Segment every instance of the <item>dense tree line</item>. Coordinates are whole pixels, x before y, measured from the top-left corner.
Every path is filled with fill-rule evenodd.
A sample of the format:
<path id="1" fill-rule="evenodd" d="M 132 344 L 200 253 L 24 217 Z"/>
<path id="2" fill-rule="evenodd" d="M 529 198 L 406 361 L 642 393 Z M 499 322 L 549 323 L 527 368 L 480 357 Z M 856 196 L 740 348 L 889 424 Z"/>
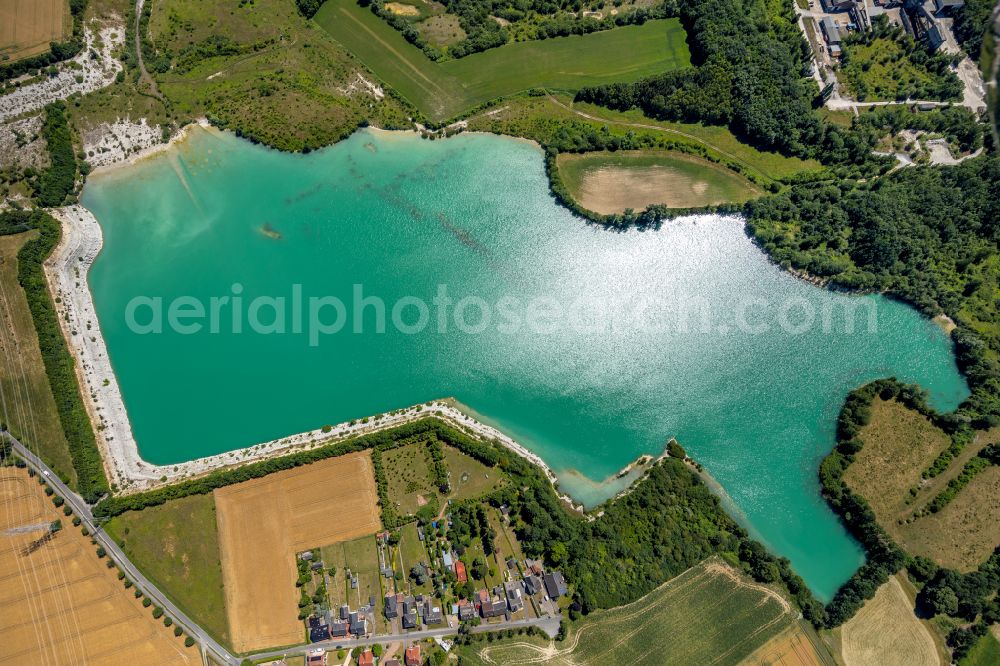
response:
<path id="1" fill-rule="evenodd" d="M 694 67 L 662 74 L 631 84 L 615 84 L 581 89 L 576 99 L 618 109 L 640 108 L 649 117 L 668 120 L 724 125 L 755 146 L 802 157 L 817 157 L 836 163 L 865 162 L 872 146 L 860 136 L 823 122 L 811 106 L 815 95 L 804 76 L 810 60 L 810 49 L 796 26 L 791 2 L 768 3 L 763 0 L 680 0 L 680 16 L 688 35 Z"/>
<path id="2" fill-rule="evenodd" d="M 894 135 L 905 129 L 943 135 L 948 142 L 954 144 L 963 152 L 973 152 L 983 146 L 984 127 L 973 113 L 963 106 L 951 106 L 925 111 L 921 111 L 901 106 L 888 106 L 872 107 L 866 112 L 860 114 L 853 122 L 853 129 L 860 132 L 869 131 L 875 132 L 869 140 L 873 142 L 887 133 Z"/>
<path id="3" fill-rule="evenodd" d="M 968 55 L 976 62 L 980 62 L 983 42 L 991 28 L 989 19 L 996 0 L 966 0 L 963 6 L 955 11 L 953 29 L 956 39 Z"/>
<path id="4" fill-rule="evenodd" d="M 886 400 L 896 400 L 929 418 L 934 425 L 953 435 L 969 428 L 969 422 L 952 414 L 941 414 L 928 405 L 925 391 L 915 386 L 901 384 L 892 378 L 873 382 L 852 392 L 848 397 L 838 419 L 837 446 L 821 463 L 820 480 L 824 495 L 854 535 L 866 549 L 867 561 L 838 592 L 827 608 L 826 625 L 831 628 L 840 625 L 854 615 L 892 575 L 904 566 L 921 587 L 917 602 L 918 609 L 928 615 L 942 614 L 976 623 L 952 631 L 947 638 L 957 662 L 982 634 L 981 628 L 1000 620 L 1000 607 L 995 595 L 1000 589 L 1000 546 L 976 571 L 964 574 L 941 567 L 925 557 L 909 557 L 879 525 L 873 512 L 863 498 L 854 494 L 843 481 L 843 475 L 865 444 L 857 435 L 870 422 L 872 401 L 877 397 Z M 984 465 L 996 462 L 997 447 L 989 446 L 974 460 Z"/>
<path id="5" fill-rule="evenodd" d="M 77 173 L 77 163 L 73 143 L 73 135 L 68 122 L 65 105 L 61 100 L 45 106 L 45 117 L 41 133 L 46 142 L 50 164 L 38 177 L 34 193 L 36 201 L 42 206 L 49 207 L 62 205 L 75 186 Z"/>
<path id="6" fill-rule="evenodd" d="M 75 57 L 84 47 L 83 20 L 88 0 L 70 0 L 69 4 L 72 20 L 72 36 L 64 42 L 50 42 L 50 51 L 7 64 L 0 65 L 0 82 L 15 78 L 33 70 L 38 70 Z"/>
<path id="7" fill-rule="evenodd" d="M 43 211 L 7 210 L 0 214 L 0 227 L 13 228 L 24 226 L 37 230 L 38 235 L 24 244 L 18 255 L 18 280 L 24 291 L 38 338 L 40 351 L 74 467 L 77 473 L 77 490 L 86 501 L 94 502 L 108 492 L 108 484 L 90 420 L 82 401 L 73 360 L 62 334 L 42 267 L 43 262 L 57 245 L 61 235 L 59 223 Z"/>
<path id="8" fill-rule="evenodd" d="M 901 169 L 871 182 L 804 183 L 778 195 L 746 204 L 749 230 L 771 257 L 782 265 L 803 270 L 852 289 L 891 292 L 912 303 L 928 315 L 947 314 L 959 324 L 952 336 L 958 362 L 972 388 L 972 396 L 963 404 L 955 418 L 969 418 L 977 428 L 1000 424 L 1000 371 L 992 355 L 1000 350 L 1000 339 L 988 332 L 999 320 L 994 292 L 1000 278 L 994 260 L 1000 238 L 1000 157 L 992 155 L 967 160 L 951 168 L 917 167 Z M 971 321 L 987 332 L 980 333 L 972 328 Z"/>

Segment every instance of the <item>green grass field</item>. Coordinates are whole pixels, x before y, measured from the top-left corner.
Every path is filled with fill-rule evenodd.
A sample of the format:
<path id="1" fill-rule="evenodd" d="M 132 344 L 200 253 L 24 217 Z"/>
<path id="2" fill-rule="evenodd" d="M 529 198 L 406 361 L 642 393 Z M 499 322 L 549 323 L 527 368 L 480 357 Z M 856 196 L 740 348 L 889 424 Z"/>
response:
<path id="1" fill-rule="evenodd" d="M 358 58 L 384 82 L 393 88 L 432 120 L 439 121 L 453 117 L 486 101 L 536 87 L 571 89 L 611 82 L 626 82 L 689 65 L 690 57 L 685 40 L 685 34 L 678 20 L 660 20 L 588 35 L 510 44 L 456 60 L 434 63 L 385 22 L 352 0 L 327 0 L 313 20 Z"/>
<path id="2" fill-rule="evenodd" d="M 526 663 L 544 663 L 557 666 L 583 666 L 611 663 L 658 665 L 662 663 L 736 665 L 794 622 L 797 612 L 789 610 L 775 593 L 758 586 L 716 558 L 694 567 L 632 604 L 607 611 L 596 612 L 572 625 L 565 642 L 557 643 L 535 638 L 516 638 L 492 643 L 480 642 L 458 648 L 465 664 Z"/>
<path id="3" fill-rule="evenodd" d="M 490 469 L 478 461 L 462 453 L 453 447 L 443 446 L 445 463 L 450 474 L 451 493 L 448 498 L 460 501 L 479 497 L 500 487 L 503 483 L 502 472 L 498 469 Z"/>
<path id="4" fill-rule="evenodd" d="M 211 494 L 186 497 L 140 511 L 122 514 L 107 523 L 105 529 L 122 547 L 129 559 L 180 607 L 216 638 L 228 644 L 229 634 L 224 598 L 214 498 Z"/>
<path id="5" fill-rule="evenodd" d="M 1000 664 L 1000 643 L 992 632 L 987 632 L 974 646 L 967 656 L 959 662 L 959 666 L 987 666 Z"/>
<path id="6" fill-rule="evenodd" d="M 401 583 L 404 588 L 408 586 L 412 594 L 430 593 L 432 588 L 429 582 L 418 587 L 409 576 L 410 570 L 419 562 L 429 563 L 427 551 L 423 543 L 418 537 L 415 523 L 409 523 L 400 530 L 399 555 L 402 561 L 402 571 L 405 581 Z"/>
<path id="7" fill-rule="evenodd" d="M 550 143 L 565 126 L 586 125 L 596 131 L 602 131 L 605 126 L 611 135 L 623 137 L 628 134 L 641 135 L 704 147 L 708 155 L 715 159 L 738 165 L 745 171 L 752 174 L 761 182 L 780 180 L 805 172 L 819 170 L 822 166 L 816 161 L 785 157 L 776 153 L 761 151 L 741 142 L 726 127 L 660 121 L 648 118 L 638 110 L 619 112 L 588 104 L 575 104 L 569 95 L 554 95 L 541 97 L 523 96 L 504 101 L 498 108 L 470 118 L 469 129 L 531 138 L 542 143 Z"/>
<path id="8" fill-rule="evenodd" d="M 764 193 L 744 177 L 725 167 L 700 157 L 675 151 L 621 151 L 579 154 L 560 154 L 557 163 L 559 172 L 572 197 L 585 208 L 603 214 L 623 213 L 626 209 L 643 210 L 654 204 L 665 204 L 672 208 L 692 208 L 729 203 L 743 203 Z"/>

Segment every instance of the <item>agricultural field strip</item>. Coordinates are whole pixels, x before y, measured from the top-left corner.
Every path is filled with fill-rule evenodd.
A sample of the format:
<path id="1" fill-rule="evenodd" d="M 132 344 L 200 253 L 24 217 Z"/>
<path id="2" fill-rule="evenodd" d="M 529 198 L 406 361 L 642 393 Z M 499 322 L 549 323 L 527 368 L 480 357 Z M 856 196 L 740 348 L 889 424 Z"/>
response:
<path id="1" fill-rule="evenodd" d="M 120 659 L 103 662 L 109 664 L 128 663 L 147 653 L 151 657 L 168 649 L 187 664 L 189 657 L 169 641 L 153 621 L 111 576 L 114 570 L 98 565 L 99 560 L 84 547 L 83 538 L 64 529 L 51 541 L 27 557 L 19 551 L 16 542 L 28 543 L 34 538 L 28 533 L 21 532 L 9 535 L 13 558 L 22 572 L 22 595 L 5 597 L 0 609 L 12 610 L 20 603 L 29 605 L 29 613 L 16 615 L 20 622 L 6 622 L 0 628 L 1 644 L 8 648 L 17 644 L 18 635 L 25 639 L 23 627 L 31 625 L 35 638 L 35 647 L 30 645 L 19 652 L 7 653 L 4 659 L 17 658 L 28 654 L 51 653 L 57 662 L 94 660 L 128 652 Z M 13 516 L 11 508 L 31 503 L 36 511 L 41 507 L 48 509 L 46 497 L 32 498 L 29 492 L 13 497 L 5 493 L 6 520 L 0 527 L 0 535 L 9 528 L 25 524 L 24 515 Z M 26 558 L 46 560 L 39 565 L 32 561 L 30 576 L 21 561 Z M 0 486 L 10 483 L 10 476 L 0 475 Z M 0 551 L 0 562 L 9 570 L 4 553 Z M 46 627 L 48 637 L 43 637 L 39 632 L 40 625 Z M 53 509 L 49 509 L 49 518 L 60 515 Z M 158 648 L 154 643 L 163 640 L 164 645 Z M 88 612 L 96 606 L 105 610 Z M 30 520 L 36 520 L 42 515 L 36 513 Z M 37 575 L 43 570 L 49 573 L 45 576 Z M 8 634 L 19 629 L 13 638 Z"/>

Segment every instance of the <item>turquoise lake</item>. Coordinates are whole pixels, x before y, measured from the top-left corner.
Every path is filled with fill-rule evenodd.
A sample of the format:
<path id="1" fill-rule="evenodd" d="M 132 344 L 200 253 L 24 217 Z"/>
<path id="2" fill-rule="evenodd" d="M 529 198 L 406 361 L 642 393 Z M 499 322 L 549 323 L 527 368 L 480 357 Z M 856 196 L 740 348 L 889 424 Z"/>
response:
<path id="1" fill-rule="evenodd" d="M 746 236 L 739 218 L 708 216 L 667 221 L 660 230 L 613 232 L 585 223 L 557 205 L 548 191 L 541 153 L 533 144 L 494 136 L 466 135 L 430 142 L 409 134 L 361 131 L 336 146 L 308 155 L 282 154 L 215 131 L 195 130 L 184 142 L 133 166 L 92 176 L 82 201 L 100 220 L 106 243 L 89 276 L 95 304 L 142 456 L 155 464 L 175 463 L 450 395 L 545 458 L 570 494 L 592 506 L 616 491 L 615 483 L 601 483 L 643 453 L 659 454 L 674 435 L 722 486 L 738 519 L 773 550 L 788 557 L 817 595 L 827 601 L 863 560 L 863 554 L 819 495 L 817 464 L 832 447 L 836 415 L 848 390 L 875 378 L 891 375 L 926 387 L 936 408 L 950 411 L 968 394 L 944 330 L 901 303 L 877 296 L 851 297 L 807 285 L 772 265 Z M 217 307 L 216 326 L 204 317 L 200 332 L 170 329 L 170 303 L 182 313 Z M 354 314 L 357 290 L 386 304 L 386 327 L 380 330 L 376 305 Z M 309 298 L 316 298 L 317 320 L 342 330 L 320 334 L 308 320 Z M 434 305 L 443 287 L 452 301 L 449 309 Z M 233 325 L 234 295 L 243 300 L 238 326 Z M 297 328 L 293 302 L 300 298 L 305 313 Z M 152 331 L 160 307 L 164 332 Z M 346 318 L 339 318 L 335 300 L 345 304 Z"/>

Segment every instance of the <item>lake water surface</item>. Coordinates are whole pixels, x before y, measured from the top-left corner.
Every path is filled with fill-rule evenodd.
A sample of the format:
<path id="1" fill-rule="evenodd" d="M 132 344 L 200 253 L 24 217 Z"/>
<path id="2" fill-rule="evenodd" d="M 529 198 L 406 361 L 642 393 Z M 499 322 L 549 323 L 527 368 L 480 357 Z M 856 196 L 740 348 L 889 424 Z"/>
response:
<path id="1" fill-rule="evenodd" d="M 539 149 L 525 142 L 477 134 L 430 142 L 412 135 L 362 131 L 334 147 L 308 155 L 281 154 L 217 132 L 198 130 L 175 148 L 131 167 L 93 176 L 84 190 L 83 203 L 99 217 L 106 244 L 89 277 L 96 306 L 143 458 L 160 465 L 178 462 L 449 395 L 544 457 L 569 493 L 591 505 L 607 497 L 616 485 L 599 483 L 645 452 L 657 454 L 674 435 L 723 487 L 742 522 L 779 554 L 787 556 L 820 598 L 828 599 L 864 559 L 861 551 L 820 497 L 816 468 L 833 443 L 836 415 L 848 390 L 874 378 L 893 375 L 928 388 L 933 406 L 950 411 L 968 394 L 943 331 L 909 307 L 881 297 L 849 297 L 804 284 L 772 265 L 744 234 L 740 219 L 709 216 L 668 221 L 660 231 L 611 232 L 586 224 L 555 204 L 550 196 Z M 169 304 L 184 296 L 173 314 L 190 313 L 218 299 L 215 331 L 208 319 L 182 318 L 181 324 L 203 322 L 200 332 L 169 330 Z M 308 322 L 310 297 L 321 321 L 331 324 L 340 316 L 333 299 L 345 304 L 340 332 L 319 334 Z M 354 317 L 357 290 L 386 304 L 385 330 L 373 304 Z M 164 333 L 137 333 L 127 320 L 152 327 L 160 298 Z M 234 295 L 257 309 L 232 319 Z M 286 333 L 260 330 L 278 318 Z M 302 301 L 301 331 L 295 324 L 295 300 Z M 442 287 L 452 301 L 442 314 Z"/>

